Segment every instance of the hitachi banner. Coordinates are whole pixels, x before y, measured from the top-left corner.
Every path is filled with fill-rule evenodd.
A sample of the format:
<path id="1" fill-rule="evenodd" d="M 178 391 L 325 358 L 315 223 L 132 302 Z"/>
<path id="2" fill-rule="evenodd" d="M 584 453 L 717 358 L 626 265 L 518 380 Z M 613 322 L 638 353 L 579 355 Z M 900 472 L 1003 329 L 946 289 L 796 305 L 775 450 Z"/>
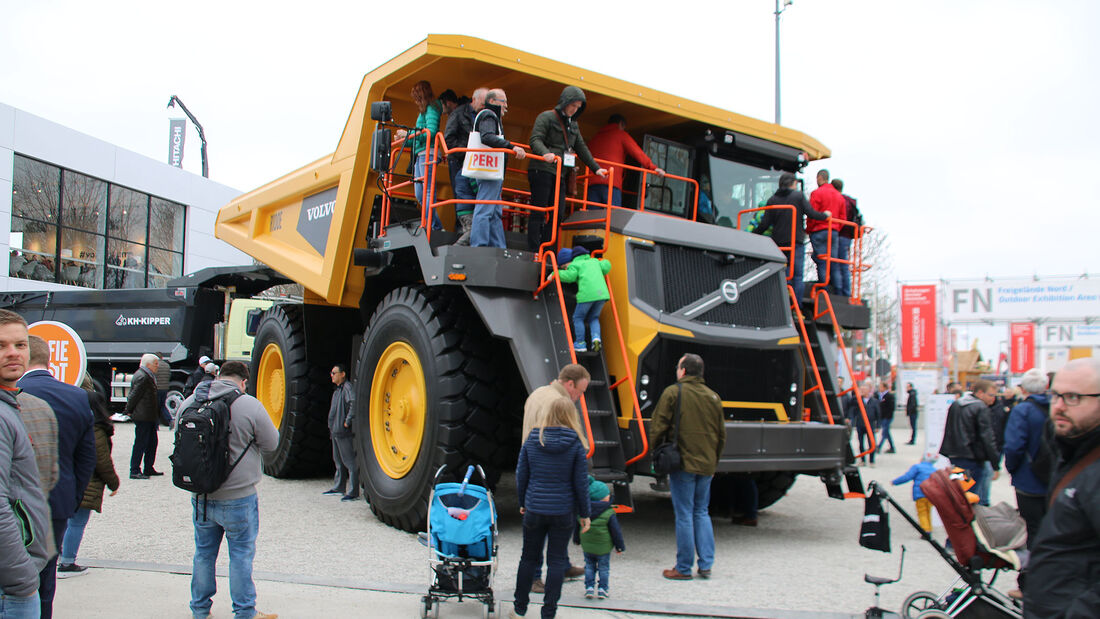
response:
<path id="1" fill-rule="evenodd" d="M 168 163 L 175 167 L 182 167 L 182 162 L 184 151 L 186 121 L 183 119 L 170 119 L 169 148 Z"/>
<path id="2" fill-rule="evenodd" d="M 916 362 L 936 362 L 937 355 L 936 342 L 937 325 L 936 312 L 936 285 L 913 286 L 905 285 L 901 287 L 901 311 L 902 317 L 901 358 L 903 363 Z"/>
<path id="3" fill-rule="evenodd" d="M 953 323 L 971 321 L 1047 319 L 1079 319 L 1100 316 L 1100 279 L 1068 278 L 1064 279 L 1016 280 L 994 280 L 947 281 L 944 286 L 943 308 L 944 320 Z"/>

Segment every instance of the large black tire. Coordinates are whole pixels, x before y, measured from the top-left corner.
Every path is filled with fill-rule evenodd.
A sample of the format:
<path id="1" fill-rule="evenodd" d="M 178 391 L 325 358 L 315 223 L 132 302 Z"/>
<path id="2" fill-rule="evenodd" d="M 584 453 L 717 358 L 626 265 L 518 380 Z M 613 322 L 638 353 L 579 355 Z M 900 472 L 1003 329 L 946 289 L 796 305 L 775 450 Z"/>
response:
<path id="1" fill-rule="evenodd" d="M 254 342 L 248 392 L 260 399 L 279 431 L 279 443 L 275 451 L 264 454 L 264 472 L 274 477 L 287 478 L 318 476 L 332 471 L 331 445 L 326 424 L 331 392 L 331 384 L 327 366 L 311 366 L 307 359 L 302 309 L 297 305 L 283 304 L 271 307 L 261 319 Z"/>
<path id="2" fill-rule="evenodd" d="M 164 405 L 170 415 L 174 420 L 179 410 L 181 405 L 185 399 L 184 392 L 184 386 L 183 382 L 173 380 L 169 385 L 166 395 Z"/>
<path id="3" fill-rule="evenodd" d="M 445 463 L 452 474 L 460 474 L 468 464 L 482 464 L 492 484 L 502 468 L 513 462 L 518 448 L 510 437 L 511 419 L 505 416 L 505 388 L 516 372 L 510 368 L 512 356 L 490 337 L 461 290 L 422 287 L 402 287 L 389 293 L 377 306 L 360 350 L 356 378 L 356 414 L 354 426 L 360 477 L 373 513 L 383 522 L 406 531 L 424 530 L 428 496 L 436 469 Z"/>
<path id="4" fill-rule="evenodd" d="M 788 472 L 761 472 L 750 474 L 735 474 L 719 473 L 714 476 L 711 487 L 710 512 L 712 516 L 721 517 L 727 517 L 734 513 L 741 513 L 748 508 L 738 501 L 737 491 L 738 481 L 747 475 L 752 477 L 756 482 L 758 497 L 757 509 L 761 510 L 772 505 L 780 499 L 794 483 L 796 474 Z"/>
<path id="5" fill-rule="evenodd" d="M 762 472 L 757 474 L 758 509 L 765 509 L 780 500 L 794 484 L 797 474 L 790 472 Z"/>

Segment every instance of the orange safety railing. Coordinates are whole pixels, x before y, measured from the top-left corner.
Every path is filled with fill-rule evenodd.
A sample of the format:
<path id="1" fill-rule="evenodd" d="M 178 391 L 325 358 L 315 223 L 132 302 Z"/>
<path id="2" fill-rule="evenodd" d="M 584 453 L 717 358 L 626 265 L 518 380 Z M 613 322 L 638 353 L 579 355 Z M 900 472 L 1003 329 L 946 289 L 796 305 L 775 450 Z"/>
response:
<path id="1" fill-rule="evenodd" d="M 736 229 L 740 229 L 741 223 L 742 215 L 752 213 L 776 210 L 789 210 L 792 224 L 790 228 L 791 232 L 790 237 L 790 244 L 785 246 L 781 246 L 776 242 L 778 249 L 788 256 L 788 271 L 787 280 L 791 280 L 794 275 L 794 250 L 803 248 L 796 246 L 797 230 L 795 227 L 796 223 L 797 211 L 796 207 L 792 205 L 774 205 L 741 210 L 738 212 Z"/>
<path id="2" fill-rule="evenodd" d="M 808 366 L 813 370 L 812 375 L 815 385 L 803 391 L 803 398 L 808 397 L 817 392 L 830 425 L 837 423 L 832 414 L 826 393 L 823 380 L 820 373 L 805 324 L 800 302 L 796 299 L 793 287 L 788 284 L 787 289 L 791 302 L 791 306 L 795 314 L 803 343 L 809 361 Z M 843 415 L 843 411 L 839 411 L 839 415 Z"/>
<path id="3" fill-rule="evenodd" d="M 614 166 L 625 174 L 625 170 L 633 170 L 642 174 L 642 188 L 638 198 L 638 210 L 645 210 L 645 202 L 649 175 L 657 175 L 654 171 L 624 163 L 597 158 L 594 159 L 610 171 Z M 579 186 L 579 194 L 585 198 L 569 199 L 569 202 L 576 204 L 600 206 L 611 206 L 614 183 L 610 173 L 608 177 L 608 195 L 607 204 L 592 202 L 586 200 L 589 181 L 595 175 L 587 173 L 577 178 L 579 183 L 583 181 Z M 693 188 L 693 197 L 691 205 L 691 220 L 696 221 L 698 214 L 698 198 L 700 191 L 698 182 L 690 178 L 666 173 L 663 178 L 683 181 Z M 656 212 L 661 215 L 672 216 L 664 213 Z"/>
<path id="4" fill-rule="evenodd" d="M 846 347 L 840 334 L 840 327 L 830 297 L 824 289 L 818 289 L 813 293 L 814 307 L 814 321 L 824 316 L 828 316 L 833 326 L 834 331 L 837 335 L 838 356 L 844 361 L 848 376 L 854 376 L 853 370 L 846 351 Z M 869 437 L 869 450 L 860 453 L 855 457 L 863 457 L 875 451 L 877 447 L 875 437 L 876 429 L 872 428 L 866 412 L 862 398 L 859 393 L 855 380 L 853 378 L 852 385 L 837 394 L 838 399 L 850 392 L 855 391 L 855 397 L 863 423 Z M 824 309 L 822 309 L 822 300 L 824 300 Z"/>
<path id="5" fill-rule="evenodd" d="M 812 289 L 815 293 L 819 290 L 827 290 L 830 283 L 833 263 L 838 263 L 847 266 L 850 270 L 852 282 L 849 302 L 858 305 L 862 304 L 860 293 L 862 278 L 862 273 L 870 269 L 872 265 L 864 264 L 862 260 L 862 238 L 873 229 L 869 227 L 862 226 L 850 221 L 829 217 L 826 221 L 828 230 L 837 232 L 837 239 L 842 229 L 851 228 L 853 236 L 848 258 L 839 258 L 833 257 L 833 243 L 834 235 L 830 234 L 827 241 L 825 254 L 815 254 L 815 259 L 826 263 L 825 276 L 824 280 L 814 283 Z M 839 226 L 840 230 L 834 230 L 833 225 Z"/>

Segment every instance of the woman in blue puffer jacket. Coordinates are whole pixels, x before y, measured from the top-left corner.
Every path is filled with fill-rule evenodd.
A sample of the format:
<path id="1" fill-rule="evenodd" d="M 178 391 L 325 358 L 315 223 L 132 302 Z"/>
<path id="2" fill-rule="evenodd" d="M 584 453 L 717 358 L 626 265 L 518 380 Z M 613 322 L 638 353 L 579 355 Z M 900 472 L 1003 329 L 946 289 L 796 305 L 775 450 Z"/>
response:
<path id="1" fill-rule="evenodd" d="M 546 545 L 547 567 L 542 618 L 549 619 L 555 616 L 565 571 L 568 566 L 567 548 L 579 515 L 582 533 L 588 529 L 590 522 L 586 460 L 587 443 L 579 427 L 575 406 L 571 400 L 561 398 L 553 401 L 541 415 L 521 449 L 516 471 L 517 491 L 523 522 L 523 548 L 517 575 L 513 616 L 525 617 L 535 571 L 542 565 L 542 547 Z"/>

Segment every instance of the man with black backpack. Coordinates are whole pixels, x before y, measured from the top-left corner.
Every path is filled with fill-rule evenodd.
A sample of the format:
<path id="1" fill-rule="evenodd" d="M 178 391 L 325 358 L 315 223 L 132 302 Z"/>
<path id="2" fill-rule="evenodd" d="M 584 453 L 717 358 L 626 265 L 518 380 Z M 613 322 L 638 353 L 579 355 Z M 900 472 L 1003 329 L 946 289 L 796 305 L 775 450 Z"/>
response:
<path id="1" fill-rule="evenodd" d="M 235 616 L 274 619 L 278 616 L 255 611 L 256 592 L 252 577 L 252 567 L 259 524 L 257 486 L 262 476 L 262 459 L 260 451 L 272 451 L 278 446 L 278 433 L 262 403 L 245 392 L 249 369 L 239 361 L 228 361 L 221 367 L 218 379 L 209 383 L 209 390 L 198 390 L 184 402 L 177 417 L 175 445 L 171 459 L 173 466 L 173 483 L 194 493 L 192 499 L 196 548 L 193 560 L 190 609 L 194 617 L 208 617 L 215 592 L 215 566 L 223 535 L 228 543 L 230 592 Z"/>

